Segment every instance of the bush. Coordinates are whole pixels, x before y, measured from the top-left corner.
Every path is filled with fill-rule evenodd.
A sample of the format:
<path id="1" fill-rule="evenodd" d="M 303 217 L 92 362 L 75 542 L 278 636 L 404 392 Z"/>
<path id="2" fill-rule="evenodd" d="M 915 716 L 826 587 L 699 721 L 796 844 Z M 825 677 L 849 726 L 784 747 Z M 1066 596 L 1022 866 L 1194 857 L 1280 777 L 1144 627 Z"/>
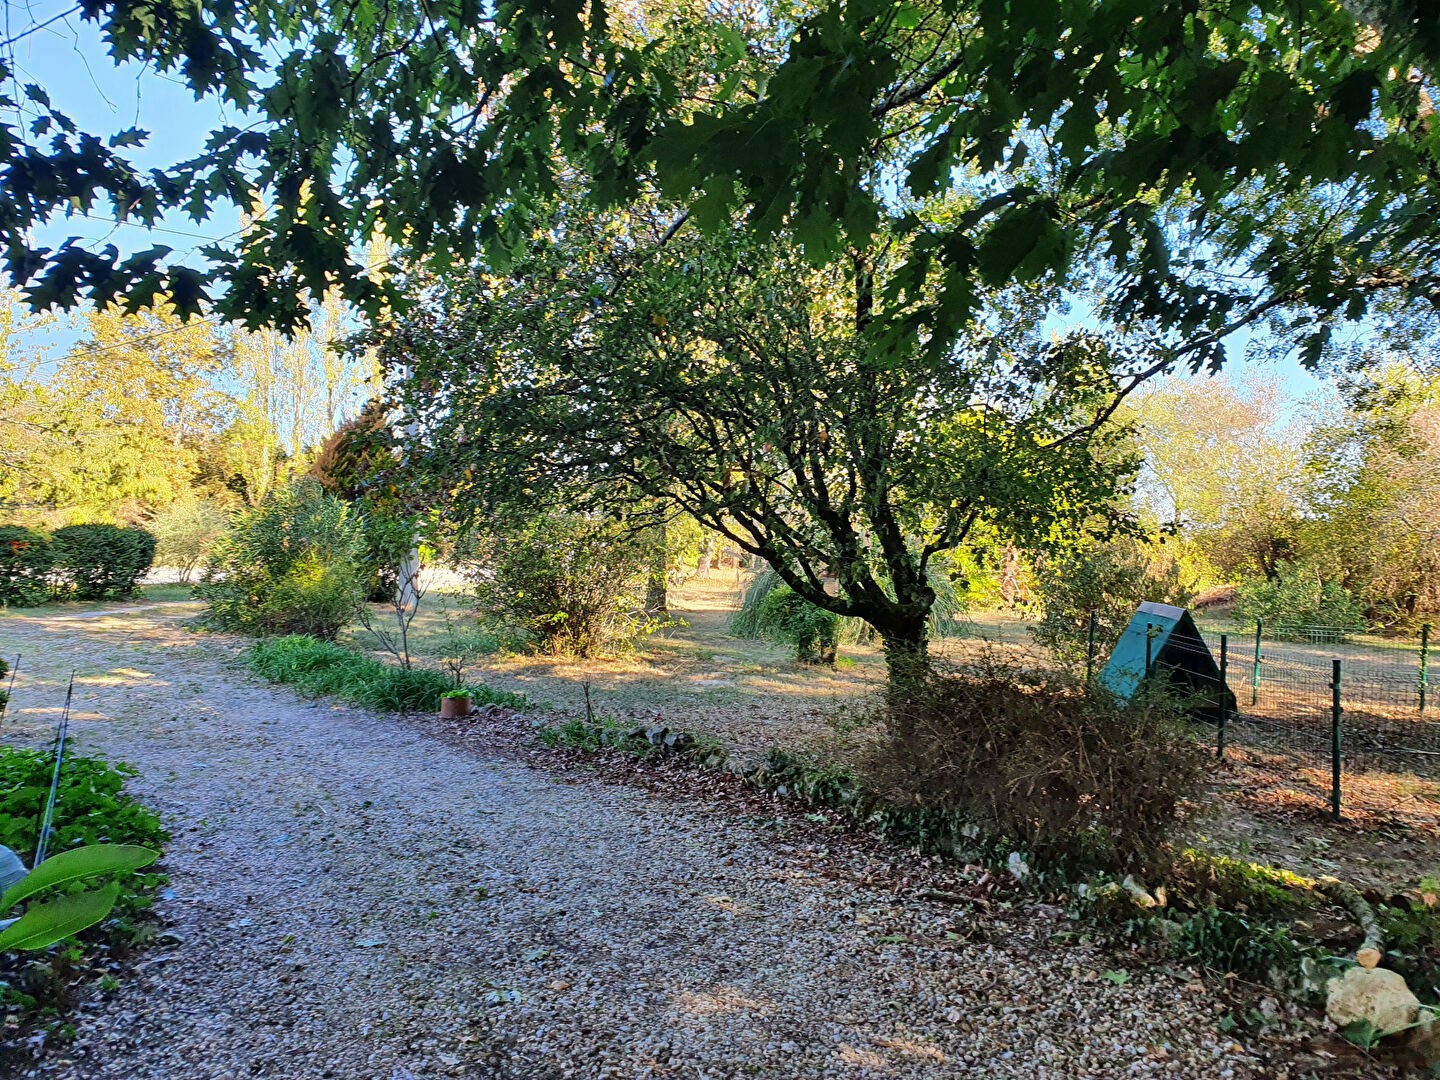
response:
<path id="1" fill-rule="evenodd" d="M 325 493 L 316 480 L 305 478 L 272 493 L 262 504 L 238 516 L 229 531 L 215 543 L 196 594 L 208 604 L 210 621 L 222 628 L 251 633 L 302 633 L 330 641 L 352 618 L 357 604 L 363 599 L 364 573 L 360 560 L 361 542 L 358 523 L 343 502 Z"/>
<path id="2" fill-rule="evenodd" d="M 793 646 L 797 662 L 835 664 L 836 650 L 839 617 L 806 600 L 782 583 L 769 591 L 759 605 L 757 623 L 763 635 L 781 640 Z"/>
<path id="3" fill-rule="evenodd" d="M 400 668 L 360 654 L 336 644 L 299 634 L 259 641 L 245 654 L 248 665 L 258 674 L 272 682 L 291 685 L 304 695 L 334 697 L 366 709 L 400 712 L 436 711 L 442 694 L 456 690 L 455 684 L 441 672 L 417 668 Z M 475 704 L 497 704 L 521 709 L 527 703 L 523 696 L 482 687 L 469 688 Z"/>
<path id="4" fill-rule="evenodd" d="M 28 1016 L 48 1022 L 73 999 L 72 989 L 79 983 L 93 983 L 97 970 L 113 972 L 116 958 L 144 941 L 151 930 L 140 916 L 152 906 L 154 891 L 166 880 L 153 868 L 116 874 L 113 879 L 121 888 L 115 905 L 102 923 L 85 931 L 78 944 L 62 945 L 43 953 L 0 953 L 0 1010 L 8 1019 L 7 1037 L 24 1036 L 26 1028 L 14 1026 Z M 100 843 L 134 844 L 161 851 L 170 838 L 157 815 L 124 793 L 124 783 L 135 771 L 123 765 L 112 765 L 99 758 L 67 755 L 61 772 L 49 850 L 51 854 Z M 14 851 L 31 866 L 54 764 L 52 751 L 0 747 L 0 844 Z M 0 1058 L 0 1073 L 8 1062 Z"/>
<path id="5" fill-rule="evenodd" d="M 54 563 L 54 553 L 50 539 L 40 532 L 16 525 L 0 525 L 0 606 L 24 606 L 42 603 L 50 597 L 49 577 Z"/>
<path id="6" fill-rule="evenodd" d="M 177 504 L 159 513 L 148 524 L 156 539 L 155 559 L 159 565 L 178 569 L 181 581 L 189 584 L 196 569 L 203 564 L 213 544 L 224 532 L 229 523 L 229 513 L 213 503 L 198 501 Z"/>
<path id="7" fill-rule="evenodd" d="M 1357 598 L 1337 582 L 1326 581 L 1313 563 L 1301 561 L 1284 565 L 1274 579 L 1251 579 L 1242 583 L 1236 593 L 1235 617 L 1247 621 L 1262 619 L 1273 627 L 1321 626 L 1355 630 L 1364 629 L 1363 606 Z"/>
<path id="8" fill-rule="evenodd" d="M 476 574 L 477 612 L 489 622 L 521 634 L 537 649 L 550 654 L 591 657 L 630 648 L 638 638 L 666 625 L 644 614 L 642 598 L 655 544 L 614 522 L 573 515 L 552 514 L 532 519 L 485 541 L 480 547 L 481 568 Z"/>
<path id="9" fill-rule="evenodd" d="M 94 600 L 124 598 L 133 594 L 140 580 L 151 568 L 156 546 L 155 537 L 145 529 L 120 527 L 107 524 L 70 525 L 56 530 L 52 535 L 56 589 L 58 594 L 80 600 Z"/>
<path id="10" fill-rule="evenodd" d="M 886 801 L 925 809 L 953 811 L 986 836 L 1012 843 L 1041 861 L 1070 869 L 1124 870 L 1153 868 L 1186 803 L 1199 798 L 1209 769 L 1208 756 L 1187 731 L 1178 702 L 1160 696 L 1126 705 L 1052 674 L 1023 672 L 992 662 L 974 675 L 931 675 L 900 702 L 891 697 L 883 731 L 861 757 L 869 783 Z"/>
<path id="11" fill-rule="evenodd" d="M 124 782 L 136 772 L 126 765 L 113 765 L 100 758 L 69 755 L 64 759 L 56 801 L 49 850 L 54 853 L 75 847 L 100 843 L 133 844 L 160 850 L 170 838 L 157 815 L 124 792 Z M 13 849 L 28 866 L 32 864 L 55 761 L 51 750 L 0 747 L 0 845 Z M 149 890 L 161 880 L 156 874 L 136 872 L 122 877 L 122 898 L 117 911 L 132 912 L 150 907 Z"/>
<path id="12" fill-rule="evenodd" d="M 1133 539 L 1124 538 L 1045 557 L 1037 565 L 1034 603 L 1041 620 L 1030 631 L 1036 643 L 1051 649 L 1059 662 L 1075 670 L 1085 665 L 1091 610 L 1097 617 L 1096 654 L 1098 663 L 1112 651 L 1140 602 L 1153 601 L 1188 607 L 1194 594 L 1182 581 L 1179 565 L 1172 559 L 1156 558 Z"/>

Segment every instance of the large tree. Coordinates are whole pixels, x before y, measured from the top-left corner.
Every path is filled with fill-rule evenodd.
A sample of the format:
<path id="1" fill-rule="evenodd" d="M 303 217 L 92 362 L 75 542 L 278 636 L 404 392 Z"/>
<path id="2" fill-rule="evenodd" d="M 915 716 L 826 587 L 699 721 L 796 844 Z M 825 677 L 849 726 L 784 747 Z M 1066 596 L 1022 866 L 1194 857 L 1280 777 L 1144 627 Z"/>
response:
<path id="1" fill-rule="evenodd" d="M 598 0 L 486 5 L 476 0 L 217 3 L 82 0 L 79 16 L 97 24 L 117 60 L 138 60 L 242 111 L 245 122 L 215 129 L 202 156 L 153 171 L 132 164 L 145 131 L 85 132 L 0 57 L 7 123 L 0 131 L 0 226 L 9 272 L 38 305 L 128 297 L 137 304 L 166 289 L 186 313 L 210 294 L 226 314 L 252 323 L 304 321 L 304 297 L 335 288 L 373 312 L 400 291 L 371 277 L 349 253 L 380 225 L 406 259 L 440 270 L 522 246 L 567 169 L 582 168 L 597 206 L 623 206 L 654 182 L 708 228 L 726 230 L 737 212 L 761 232 L 796 235 L 813 262 L 871 243 L 882 222 L 905 216 L 904 198 L 967 188 L 979 196 L 964 213 L 921 229 L 892 288 L 937 276 L 942 286 L 908 314 L 909 329 L 941 349 L 974 318 L 983 288 L 1021 280 L 1070 284 L 1108 257 L 1099 308 L 1116 322 L 1163 321 L 1173 355 L 1215 365 L 1230 331 L 1261 321 L 1317 359 L 1338 322 L 1385 311 L 1433 311 L 1440 240 L 1435 210 L 1440 181 L 1431 97 L 1440 59 L 1440 30 L 1418 0 L 914 0 L 827 0 L 799 7 L 667 9 L 645 4 L 624 19 Z M 214 245 L 205 271 L 178 265 L 161 246 L 132 256 L 75 242 L 50 250 L 32 242 L 35 226 L 76 209 L 145 223 L 176 207 L 204 220 L 223 201 L 248 210 L 257 193 L 274 209 L 233 246 Z"/>
<path id="2" fill-rule="evenodd" d="M 485 268 L 437 289 L 379 338 L 418 438 L 404 465 L 459 515 L 550 498 L 572 506 L 677 507 L 771 564 L 787 584 L 813 604 L 873 624 L 884 641 L 893 676 L 923 669 L 933 561 L 985 526 L 1039 547 L 1094 523 L 1133 464 L 1101 422 L 1146 355 L 1127 359 L 1091 336 L 1047 341 L 1028 290 L 988 298 L 989 320 L 942 354 L 890 331 L 907 306 L 877 300 L 904 259 L 903 246 L 877 244 L 868 258 L 813 268 L 792 243 L 749 239 L 743 231 L 710 239 L 657 211 L 599 219 L 571 210 L 534 241 L 503 275 Z M 907 304 L 925 303 L 923 288 Z"/>

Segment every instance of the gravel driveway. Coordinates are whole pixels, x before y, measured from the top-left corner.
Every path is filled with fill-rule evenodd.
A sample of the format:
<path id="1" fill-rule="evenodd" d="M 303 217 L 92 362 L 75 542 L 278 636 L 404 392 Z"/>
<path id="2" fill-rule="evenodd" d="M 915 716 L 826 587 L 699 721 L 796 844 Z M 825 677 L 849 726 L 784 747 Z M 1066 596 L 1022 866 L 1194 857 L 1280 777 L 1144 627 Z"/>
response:
<path id="1" fill-rule="evenodd" d="M 1059 912 L 1034 908 L 958 916 L 955 907 L 906 898 L 877 874 L 721 808 L 669 799 L 585 774 L 530 768 L 513 755 L 466 753 L 398 720 L 297 700 L 290 692 L 258 685 L 234 668 L 235 640 L 185 630 L 186 604 L 94 616 L 8 615 L 0 619 L 0 652 L 26 654 L 4 739 L 38 744 L 49 736 L 71 666 L 79 668 L 74 731 L 79 745 L 137 765 L 136 792 L 164 815 L 176 835 L 165 862 L 174 895 L 158 906 L 175 937 L 143 955 L 139 973 L 80 1012 L 78 1040 L 29 1075 L 53 1077 L 165 1078 L 696 1077 L 1241 1077 L 1282 1074 L 1217 1030 L 1217 1005 L 1186 972 L 1100 976 L 1116 961 L 1084 946 L 1049 944 L 1064 924 Z"/>

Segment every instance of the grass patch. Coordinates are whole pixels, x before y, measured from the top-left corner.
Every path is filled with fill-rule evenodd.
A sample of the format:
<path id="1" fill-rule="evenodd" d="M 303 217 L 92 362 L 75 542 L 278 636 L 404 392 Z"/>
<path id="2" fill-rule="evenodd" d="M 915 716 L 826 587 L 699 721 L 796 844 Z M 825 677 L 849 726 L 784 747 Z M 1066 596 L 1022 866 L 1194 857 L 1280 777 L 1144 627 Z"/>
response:
<path id="1" fill-rule="evenodd" d="M 271 682 L 293 686 L 301 694 L 312 697 L 332 697 L 366 709 L 396 712 L 436 711 L 442 695 L 456 688 L 443 673 L 428 669 L 399 667 L 362 655 L 344 647 L 300 634 L 260 640 L 244 654 L 249 668 Z M 523 695 L 477 686 L 468 687 L 475 705 L 495 704 L 524 709 L 528 703 Z"/>

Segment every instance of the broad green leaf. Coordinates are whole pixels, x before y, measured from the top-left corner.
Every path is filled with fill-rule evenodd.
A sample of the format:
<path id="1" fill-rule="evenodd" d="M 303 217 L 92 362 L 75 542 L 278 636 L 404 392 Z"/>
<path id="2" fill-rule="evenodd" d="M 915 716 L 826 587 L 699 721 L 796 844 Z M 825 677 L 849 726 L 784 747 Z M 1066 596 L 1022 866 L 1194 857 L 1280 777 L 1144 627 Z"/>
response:
<path id="1" fill-rule="evenodd" d="M 16 853 L 8 847 L 0 846 L 0 889 L 8 890 L 27 875 L 28 871 Z"/>
<path id="2" fill-rule="evenodd" d="M 0 911 L 6 910 L 15 904 L 43 890 L 85 878 L 134 870 L 149 865 L 159 858 L 159 852 L 136 845 L 97 844 L 73 849 L 53 856 L 9 888 L 0 900 Z"/>
<path id="3" fill-rule="evenodd" d="M 61 897 L 32 907 L 26 914 L 0 934 L 0 951 L 42 949 L 62 939 L 98 923 L 108 915 L 119 896 L 119 885 L 113 882 L 104 888 Z"/>

